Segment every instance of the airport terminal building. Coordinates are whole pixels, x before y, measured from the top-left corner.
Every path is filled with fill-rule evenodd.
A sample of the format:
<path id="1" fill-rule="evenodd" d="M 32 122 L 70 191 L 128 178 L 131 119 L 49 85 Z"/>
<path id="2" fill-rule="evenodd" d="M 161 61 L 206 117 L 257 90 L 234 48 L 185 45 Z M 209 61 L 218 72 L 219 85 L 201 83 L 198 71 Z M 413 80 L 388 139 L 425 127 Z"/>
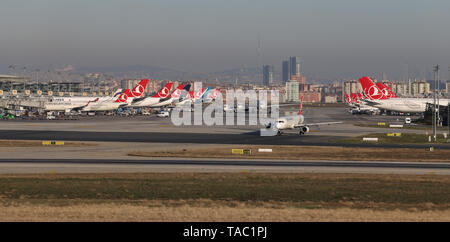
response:
<path id="1" fill-rule="evenodd" d="M 15 76 L 9 75 L 0 75 L 0 95 L 12 95 L 21 94 L 30 91 L 26 94 L 36 94 L 39 90 L 43 92 L 40 94 L 46 95 L 50 91 L 54 93 L 60 93 L 58 92 L 69 93 L 79 93 L 84 92 L 82 82 L 30 82 L 30 78 L 26 77 Z"/>

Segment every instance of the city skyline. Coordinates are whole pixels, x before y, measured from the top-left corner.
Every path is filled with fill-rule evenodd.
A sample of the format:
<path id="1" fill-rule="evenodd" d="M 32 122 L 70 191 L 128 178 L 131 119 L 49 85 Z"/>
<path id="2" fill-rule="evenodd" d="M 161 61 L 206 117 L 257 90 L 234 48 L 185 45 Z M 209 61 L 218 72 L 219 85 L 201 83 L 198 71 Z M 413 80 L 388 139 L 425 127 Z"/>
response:
<path id="1" fill-rule="evenodd" d="M 33 1 L 13 1 L 5 0 L 0 11 L 0 28 L 3 32 L 0 44 L 0 73 L 7 74 L 9 64 L 46 69 L 52 66 L 72 65 L 77 69 L 92 67 L 127 66 L 139 65 L 154 66 L 195 73 L 207 73 L 240 68 L 260 68 L 264 65 L 273 65 L 275 73 L 282 73 L 281 61 L 288 56 L 299 56 L 302 61 L 302 72 L 317 79 L 350 79 L 365 75 L 381 76 L 386 73 L 387 78 L 400 80 L 406 77 L 429 78 L 434 64 L 442 64 L 441 78 L 448 79 L 447 67 L 450 63 L 450 33 L 444 29 L 450 18 L 446 13 L 450 3 L 441 0 L 431 1 L 359 1 L 347 0 L 336 2 L 331 0 L 317 1 L 215 1 L 195 0 L 187 2 L 178 0 L 166 1 L 158 0 L 146 2 L 140 1 L 57 1 L 53 0 Z"/>

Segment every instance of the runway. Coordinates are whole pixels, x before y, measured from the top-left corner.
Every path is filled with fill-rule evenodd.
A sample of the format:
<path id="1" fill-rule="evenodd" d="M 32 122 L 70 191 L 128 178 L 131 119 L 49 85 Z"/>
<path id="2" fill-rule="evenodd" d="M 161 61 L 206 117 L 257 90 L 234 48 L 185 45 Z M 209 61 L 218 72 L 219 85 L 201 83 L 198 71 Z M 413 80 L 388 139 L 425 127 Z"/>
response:
<path id="1" fill-rule="evenodd" d="M 201 133 L 186 133 L 164 132 L 106 132 L 60 131 L 22 130 L 2 130 L 0 133 L 0 139 L 25 140 L 48 140 L 71 141 L 88 141 L 111 142 L 134 142 L 157 143 L 171 143 L 214 144 L 231 144 L 254 145 L 297 145 L 320 146 L 368 147 L 399 148 L 425 148 L 430 147 L 430 144 L 385 144 L 363 143 L 359 144 L 343 143 L 336 143 L 332 141 L 345 136 L 310 135 L 299 135 L 290 133 L 280 136 L 260 136 L 258 131 L 249 132 L 240 134 L 214 133 L 215 134 Z M 450 149 L 450 144 L 433 144 L 434 147 L 442 149 Z"/>
<path id="2" fill-rule="evenodd" d="M 51 173 L 60 172 L 64 173 L 71 172 L 77 173 L 82 172 L 179 172 L 234 172 L 238 171 L 255 172 L 312 172 L 335 173 L 380 173 L 403 174 L 450 174 L 450 163 L 403 162 L 378 162 L 356 161 L 305 161 L 283 160 L 266 160 L 216 159 L 184 158 L 157 158 L 153 159 L 141 159 L 137 160 L 119 159 L 0 159 L 0 173 L 8 174 L 19 173 Z"/>

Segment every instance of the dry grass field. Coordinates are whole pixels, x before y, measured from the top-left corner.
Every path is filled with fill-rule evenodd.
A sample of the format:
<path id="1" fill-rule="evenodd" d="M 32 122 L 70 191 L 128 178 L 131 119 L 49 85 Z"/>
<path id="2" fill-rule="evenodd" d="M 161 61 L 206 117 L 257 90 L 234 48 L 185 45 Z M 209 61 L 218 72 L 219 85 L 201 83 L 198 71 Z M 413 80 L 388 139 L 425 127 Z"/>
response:
<path id="1" fill-rule="evenodd" d="M 360 148 L 336 147 L 296 146 L 264 146 L 260 145 L 246 146 L 238 146 L 237 144 L 236 149 L 252 149 L 252 155 L 246 155 L 232 154 L 232 147 L 214 147 L 204 148 L 182 149 L 173 147 L 172 149 L 163 151 L 136 151 L 128 153 L 131 156 L 161 157 L 182 157 L 205 158 L 248 158 L 269 159 L 274 158 L 279 159 L 302 160 L 341 160 L 386 161 L 415 161 L 450 162 L 450 150 L 436 149 L 431 152 L 424 149 L 398 148 Z M 265 153 L 258 152 L 258 148 L 273 149 L 272 153 Z"/>
<path id="2" fill-rule="evenodd" d="M 424 175 L 380 175 L 358 174 L 278 174 L 244 173 L 139 173 L 135 174 L 51 174 L 29 175 L 0 175 L 0 221 L 450 221 L 450 176 Z"/>
<path id="3" fill-rule="evenodd" d="M 198 205 L 186 205 L 174 206 L 162 205 L 168 202 L 153 201 L 149 203 L 139 205 L 110 203 L 100 204 L 84 204 L 60 206 L 21 204 L 13 206 L 0 206 L 0 221 L 96 221 L 100 222 L 109 221 L 136 221 L 159 222 L 224 222 L 228 221 L 237 222 L 316 222 L 339 221 L 347 222 L 356 221 L 450 221 L 450 210 L 407 211 L 403 210 L 380 210 L 341 208 L 331 209 L 310 209 L 291 207 L 278 207 L 271 203 L 264 204 L 264 206 L 250 206 L 242 202 L 235 203 L 234 206 L 225 206 L 212 202 L 205 206 L 200 201 Z"/>

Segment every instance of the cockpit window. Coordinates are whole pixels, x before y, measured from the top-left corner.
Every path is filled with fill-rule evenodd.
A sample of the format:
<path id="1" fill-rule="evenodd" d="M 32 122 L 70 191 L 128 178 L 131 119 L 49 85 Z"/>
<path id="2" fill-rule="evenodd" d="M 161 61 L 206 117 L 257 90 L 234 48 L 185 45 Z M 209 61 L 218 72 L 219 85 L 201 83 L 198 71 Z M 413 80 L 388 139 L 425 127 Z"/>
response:
<path id="1" fill-rule="evenodd" d="M 278 123 L 284 123 L 284 121 L 283 120 L 279 120 Z"/>

